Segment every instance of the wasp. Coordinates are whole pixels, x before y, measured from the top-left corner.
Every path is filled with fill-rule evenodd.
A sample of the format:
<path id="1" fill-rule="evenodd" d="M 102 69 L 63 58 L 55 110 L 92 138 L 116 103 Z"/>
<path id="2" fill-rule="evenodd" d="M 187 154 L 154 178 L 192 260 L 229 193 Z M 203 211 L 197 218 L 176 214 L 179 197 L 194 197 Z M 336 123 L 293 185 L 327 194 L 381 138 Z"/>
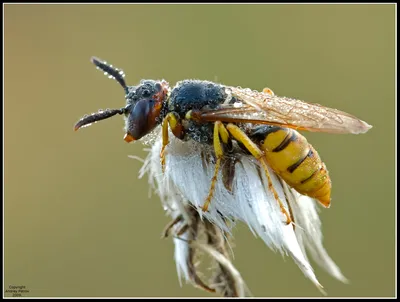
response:
<path id="1" fill-rule="evenodd" d="M 125 117 L 125 130 L 124 141 L 129 142 L 136 141 L 147 135 L 160 125 L 162 134 L 162 147 L 159 158 L 164 172 L 165 169 L 166 148 L 169 142 L 169 132 L 182 141 L 194 140 L 214 148 L 215 158 L 214 174 L 210 182 L 210 189 L 202 207 L 202 211 L 207 211 L 212 199 L 223 159 L 232 152 L 234 143 L 257 160 L 269 183 L 268 188 L 273 194 L 288 224 L 294 220 L 284 207 L 272 184 L 268 166 L 290 186 L 301 194 L 306 195 L 317 200 L 325 207 L 329 207 L 331 200 L 331 180 L 327 169 L 317 152 L 298 131 L 359 134 L 367 132 L 372 126 L 352 115 L 345 112 L 292 98 L 276 96 L 271 89 L 265 88 L 262 92 L 200 80 L 184 80 L 177 83 L 172 89 L 166 80 L 141 80 L 138 86 L 127 86 L 124 79 L 125 75 L 123 71 L 93 56 L 91 62 L 106 75 L 119 83 L 125 91 L 126 106 L 119 109 L 106 109 L 83 117 L 75 125 L 75 130 L 118 114 Z"/>

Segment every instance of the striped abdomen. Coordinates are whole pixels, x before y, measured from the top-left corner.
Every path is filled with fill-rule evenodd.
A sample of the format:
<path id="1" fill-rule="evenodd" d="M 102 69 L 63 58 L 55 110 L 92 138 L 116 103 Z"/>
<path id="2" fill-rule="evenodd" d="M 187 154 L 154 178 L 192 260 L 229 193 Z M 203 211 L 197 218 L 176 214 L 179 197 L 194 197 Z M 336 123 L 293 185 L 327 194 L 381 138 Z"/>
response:
<path id="1" fill-rule="evenodd" d="M 317 199 L 320 203 L 326 207 L 330 207 L 331 181 L 325 166 L 315 149 L 307 142 L 306 138 L 296 131 L 289 128 L 283 128 L 272 126 L 263 126 L 253 132 L 260 140 L 262 135 L 261 147 L 265 154 L 267 160 L 272 169 L 288 184 L 301 194 Z"/>

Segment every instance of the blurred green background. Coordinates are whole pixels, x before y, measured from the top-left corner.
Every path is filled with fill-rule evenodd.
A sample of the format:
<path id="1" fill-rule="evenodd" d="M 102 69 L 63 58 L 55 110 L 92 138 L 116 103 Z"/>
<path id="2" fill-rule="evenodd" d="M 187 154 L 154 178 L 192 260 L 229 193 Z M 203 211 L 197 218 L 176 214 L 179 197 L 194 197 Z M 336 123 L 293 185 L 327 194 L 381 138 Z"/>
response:
<path id="1" fill-rule="evenodd" d="M 5 179 L 5 285 L 24 285 L 29 291 L 28 296 L 211 296 L 188 285 L 179 286 L 174 262 L 172 240 L 160 240 L 161 230 L 169 220 L 157 196 L 148 197 L 147 179 L 137 179 L 141 163 L 131 159 L 127 155 L 147 156 L 140 143 L 128 144 L 123 141 L 123 119 L 117 117 L 73 133 L 73 125 L 82 116 L 102 108 L 118 108 L 124 105 L 124 94 L 120 86 L 97 71 L 89 60 L 93 54 L 123 69 L 127 75 L 127 83 L 133 85 L 143 78 L 166 79 L 173 85 L 176 81 L 188 78 L 206 79 L 259 90 L 268 86 L 278 95 L 294 97 L 336 108 L 353 114 L 375 126 L 364 135 L 305 134 L 327 164 L 333 183 L 332 208 L 321 210 L 325 247 L 352 284 L 345 285 L 334 279 L 314 264 L 316 274 L 330 296 L 395 296 L 395 290 L 395 123 L 395 5 L 165 5 L 4 5 L 5 31 Z M 289 257 L 285 259 L 269 250 L 261 240 L 254 237 L 245 225 L 241 224 L 235 229 L 235 263 L 255 296 L 321 296 Z"/>

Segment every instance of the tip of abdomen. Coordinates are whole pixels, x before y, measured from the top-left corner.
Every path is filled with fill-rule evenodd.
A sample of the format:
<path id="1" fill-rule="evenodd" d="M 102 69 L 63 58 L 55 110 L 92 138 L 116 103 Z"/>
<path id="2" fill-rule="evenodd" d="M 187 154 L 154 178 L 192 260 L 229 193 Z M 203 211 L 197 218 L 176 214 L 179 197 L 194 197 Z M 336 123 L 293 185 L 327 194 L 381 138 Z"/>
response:
<path id="1" fill-rule="evenodd" d="M 330 194 L 326 194 L 328 195 L 321 197 L 323 198 L 319 197 L 318 200 L 325 208 L 329 208 L 331 203 L 331 201 Z"/>
<path id="2" fill-rule="evenodd" d="M 331 203 L 331 183 L 329 179 L 324 185 L 313 194 L 316 199 L 326 208 L 329 208 Z"/>

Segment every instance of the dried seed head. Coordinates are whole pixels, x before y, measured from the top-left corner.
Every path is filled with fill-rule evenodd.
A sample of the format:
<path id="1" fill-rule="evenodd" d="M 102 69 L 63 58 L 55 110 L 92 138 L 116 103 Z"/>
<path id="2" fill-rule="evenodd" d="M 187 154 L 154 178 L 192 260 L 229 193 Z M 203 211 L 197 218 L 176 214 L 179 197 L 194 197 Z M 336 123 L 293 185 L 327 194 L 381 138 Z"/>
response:
<path id="1" fill-rule="evenodd" d="M 330 274 L 341 281 L 346 282 L 346 279 L 327 253 L 322 244 L 321 224 L 318 215 L 315 201 L 294 191 L 269 168 L 272 183 L 287 212 L 290 212 L 295 224 L 285 225 L 285 218 L 273 195 L 268 189 L 268 180 L 265 173 L 260 173 L 260 166 L 253 157 L 233 150 L 236 157 L 233 167 L 227 174 L 229 182 L 221 175 L 225 172 L 220 171 L 213 198 L 208 211 L 204 213 L 200 210 L 207 195 L 214 170 L 213 155 L 209 148 L 193 141 L 183 142 L 170 135 L 170 141 L 166 149 L 167 154 L 165 174 L 162 171 L 160 161 L 161 138 L 155 141 L 141 171 L 141 176 L 148 173 L 150 182 L 155 188 L 168 214 L 174 219 L 180 215 L 184 218 L 179 224 L 187 223 L 190 227 L 184 232 L 180 232 L 179 238 L 174 238 L 175 248 L 175 257 L 179 276 L 199 286 L 200 270 L 194 264 L 193 255 L 199 255 L 200 250 L 210 255 L 218 264 L 213 268 L 214 276 L 208 284 L 201 280 L 205 286 L 224 296 L 241 296 L 245 291 L 244 283 L 239 274 L 230 261 L 227 251 L 228 242 L 225 236 L 232 236 L 231 230 L 237 221 L 242 221 L 273 250 L 290 256 L 308 278 L 324 293 L 323 289 L 316 277 L 306 255 L 306 249 L 312 258 Z M 202 230 L 206 230 L 205 242 L 200 240 Z M 173 229 L 176 233 L 182 227 L 177 224 Z"/>

